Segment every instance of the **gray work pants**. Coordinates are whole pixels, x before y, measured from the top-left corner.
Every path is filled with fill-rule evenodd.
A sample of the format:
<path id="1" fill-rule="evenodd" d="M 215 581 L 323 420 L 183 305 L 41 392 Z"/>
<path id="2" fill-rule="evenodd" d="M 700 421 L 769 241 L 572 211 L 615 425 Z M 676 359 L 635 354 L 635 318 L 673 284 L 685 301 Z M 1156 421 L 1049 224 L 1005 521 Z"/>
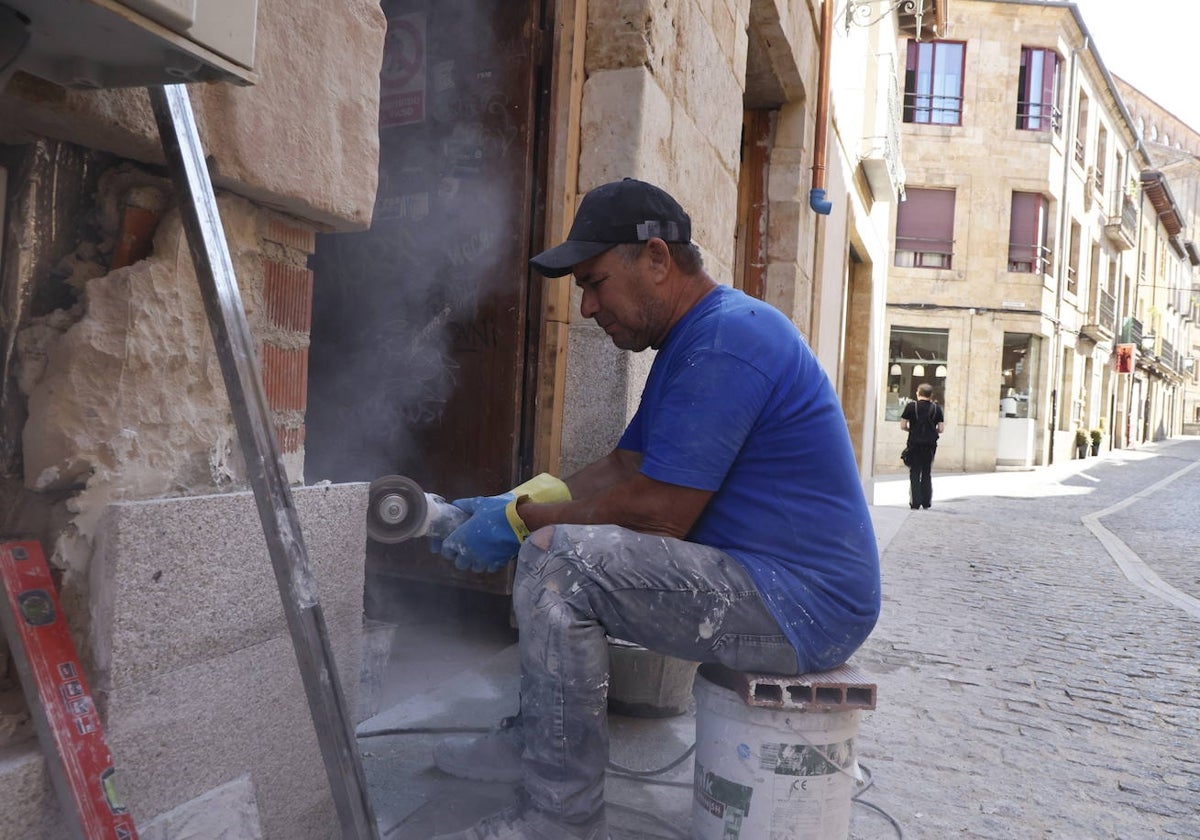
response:
<path id="1" fill-rule="evenodd" d="M 796 674 L 799 660 L 740 563 L 728 554 L 703 545 L 639 533 L 614 526 L 555 525 L 549 550 L 542 550 L 529 538 L 519 553 L 513 593 L 521 659 L 521 717 L 524 736 L 523 771 L 525 788 L 536 807 L 567 821 L 581 821 L 597 813 L 603 804 L 605 770 L 609 751 L 607 719 L 608 657 L 606 634 L 674 657 L 703 662 L 718 662 L 736 670 Z"/>

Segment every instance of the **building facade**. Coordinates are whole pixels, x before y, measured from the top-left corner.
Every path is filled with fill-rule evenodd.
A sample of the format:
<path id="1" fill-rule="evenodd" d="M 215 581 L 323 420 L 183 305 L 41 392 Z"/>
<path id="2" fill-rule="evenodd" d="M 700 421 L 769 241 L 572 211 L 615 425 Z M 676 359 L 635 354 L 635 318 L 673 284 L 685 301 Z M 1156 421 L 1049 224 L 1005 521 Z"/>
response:
<path id="1" fill-rule="evenodd" d="M 1147 355 L 1156 350 L 1155 356 L 1177 360 L 1171 369 L 1182 378 L 1182 429 L 1186 434 L 1200 434 L 1200 330 L 1195 326 L 1200 313 L 1200 253 L 1195 243 L 1200 239 L 1200 131 L 1184 123 L 1140 91 L 1118 78 L 1116 81 L 1156 171 L 1164 174 L 1169 182 L 1172 195 L 1180 212 L 1180 231 L 1173 249 L 1183 246 L 1187 264 L 1176 262 L 1181 278 L 1160 300 L 1146 299 L 1139 307 L 1141 312 L 1153 311 L 1177 314 L 1183 329 L 1168 338 L 1165 348 L 1156 338 L 1154 343 L 1148 342 Z M 1139 287 L 1139 292 L 1149 299 L 1157 289 Z M 1167 324 L 1175 323 L 1173 318 L 1167 318 Z"/>
<path id="2" fill-rule="evenodd" d="M 971 471 L 1052 463 L 1098 447 L 1127 446 L 1181 431 L 1183 393 L 1176 347 L 1190 341 L 1189 324 L 1177 306 L 1155 305 L 1151 293 L 1179 296 L 1191 285 L 1187 243 L 1167 175 L 1157 171 L 1077 6 L 1073 3 L 1008 0 L 961 0 L 950 9 L 949 38 L 902 41 L 906 201 L 898 207 L 887 309 L 888 373 L 880 415 L 878 463 L 893 464 L 905 438 L 896 421 L 920 382 L 929 382 L 946 411 L 947 427 L 939 445 L 938 467 Z M 1165 355 L 1153 352 L 1136 332 L 1153 309 L 1167 342 Z"/>

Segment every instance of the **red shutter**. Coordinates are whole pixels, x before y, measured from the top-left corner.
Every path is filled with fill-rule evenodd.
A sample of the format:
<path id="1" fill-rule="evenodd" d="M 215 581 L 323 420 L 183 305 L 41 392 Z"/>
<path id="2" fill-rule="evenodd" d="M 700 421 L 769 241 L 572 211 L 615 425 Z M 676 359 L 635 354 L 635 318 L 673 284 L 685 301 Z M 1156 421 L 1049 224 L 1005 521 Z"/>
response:
<path id="1" fill-rule="evenodd" d="M 1041 106 L 1041 114 L 1044 118 L 1044 122 L 1040 123 L 1038 127 L 1042 130 L 1047 131 L 1051 129 L 1053 122 L 1053 116 L 1056 105 L 1057 70 L 1058 58 L 1052 50 L 1040 50 L 1040 57 L 1043 63 L 1042 77 Z"/>
<path id="2" fill-rule="evenodd" d="M 1040 196 L 1033 193 L 1013 192 L 1010 222 L 1009 253 L 1010 267 L 1014 264 L 1028 264 L 1031 270 L 1036 261 L 1038 234 L 1038 209 Z"/>
<path id="3" fill-rule="evenodd" d="M 948 254 L 952 253 L 954 220 L 955 190 L 907 188 L 905 201 L 899 205 L 897 220 L 896 250 Z"/>

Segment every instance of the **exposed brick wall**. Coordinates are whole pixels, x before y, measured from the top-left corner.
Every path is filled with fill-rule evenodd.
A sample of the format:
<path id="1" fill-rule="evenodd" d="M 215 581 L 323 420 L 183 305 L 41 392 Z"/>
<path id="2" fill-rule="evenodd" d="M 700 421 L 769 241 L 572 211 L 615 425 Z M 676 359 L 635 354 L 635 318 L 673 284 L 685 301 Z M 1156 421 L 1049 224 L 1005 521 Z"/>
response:
<path id="1" fill-rule="evenodd" d="M 260 360 L 265 394 L 272 413 L 280 448 L 286 460 L 301 459 L 299 465 L 288 464 L 289 475 L 297 481 L 302 477 L 302 454 L 305 435 L 304 418 L 307 402 L 308 347 L 312 312 L 313 274 L 305 265 L 307 258 L 315 249 L 315 232 L 272 217 L 267 223 L 264 238 L 268 244 L 263 260 L 263 311 L 266 321 Z"/>

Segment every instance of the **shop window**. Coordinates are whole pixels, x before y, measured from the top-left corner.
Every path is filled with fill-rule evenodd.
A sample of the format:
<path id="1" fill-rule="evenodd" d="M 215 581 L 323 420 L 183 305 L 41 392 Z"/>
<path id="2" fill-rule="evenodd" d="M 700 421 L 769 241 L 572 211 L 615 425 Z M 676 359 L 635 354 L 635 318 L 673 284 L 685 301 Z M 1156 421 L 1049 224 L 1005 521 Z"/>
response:
<path id="1" fill-rule="evenodd" d="M 962 115 L 965 44 L 961 42 L 940 41 L 922 42 L 910 40 L 908 44 L 903 115 L 904 123 L 960 125 Z"/>
<path id="2" fill-rule="evenodd" d="M 906 189 L 906 198 L 898 205 L 895 250 L 895 265 L 902 267 L 934 268 L 949 269 L 952 264 L 954 236 L 955 190 L 925 189 L 910 187 Z"/>
<path id="3" fill-rule="evenodd" d="M 899 421 L 905 405 L 916 398 L 916 387 L 926 382 L 932 385 L 934 402 L 944 403 L 945 386 L 948 373 L 947 353 L 948 349 L 948 330 L 903 327 L 893 326 L 890 335 L 888 369 L 888 390 L 885 401 L 885 420 Z"/>
<path id="4" fill-rule="evenodd" d="M 1022 47 L 1018 83 L 1017 121 L 1016 127 L 1023 130 L 1040 131 L 1054 130 L 1056 134 L 1061 133 L 1060 80 L 1061 59 L 1054 51 L 1042 48 Z"/>
<path id="5" fill-rule="evenodd" d="M 1037 418 L 1036 384 L 1038 380 L 1040 363 L 1040 338 L 1031 334 L 1005 332 L 1003 342 L 1000 384 L 999 407 L 1000 416 L 1007 418 Z"/>
<path id="6" fill-rule="evenodd" d="M 1038 193 L 1014 192 L 1012 196 L 1008 272 L 1044 274 L 1048 272 L 1050 261 L 1048 200 Z"/>

